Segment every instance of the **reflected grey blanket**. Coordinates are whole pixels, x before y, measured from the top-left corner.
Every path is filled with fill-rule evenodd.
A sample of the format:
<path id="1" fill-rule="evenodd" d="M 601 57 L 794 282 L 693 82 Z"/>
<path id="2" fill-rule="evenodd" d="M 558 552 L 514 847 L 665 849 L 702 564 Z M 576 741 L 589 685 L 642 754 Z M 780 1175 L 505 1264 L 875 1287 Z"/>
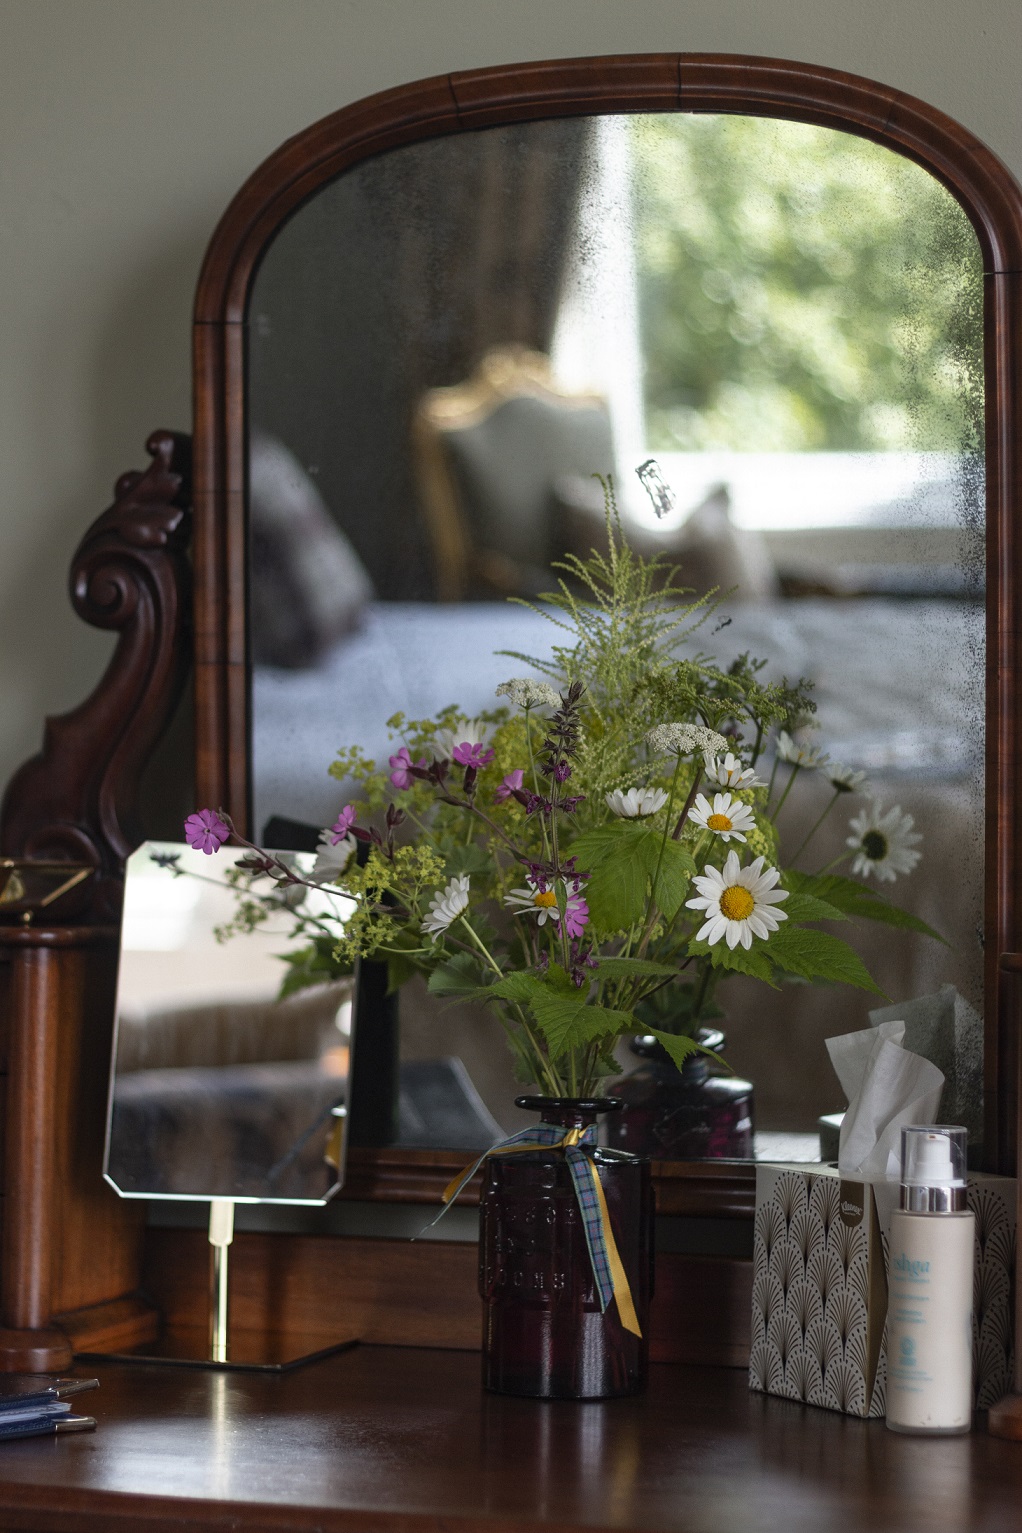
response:
<path id="1" fill-rule="evenodd" d="M 886 780 L 965 780 L 983 759 L 983 608 L 977 605 L 943 600 L 818 600 L 723 607 L 690 636 L 684 653 L 704 652 L 724 664 L 745 650 L 768 661 L 767 676 L 805 676 L 814 682 L 822 742 L 833 757 Z M 255 823 L 260 829 L 273 813 L 320 825 L 331 824 L 345 796 L 326 772 L 339 747 L 356 745 L 382 763 L 400 742 L 388 742 L 387 719 L 399 711 L 409 719 L 425 718 L 454 702 L 469 715 L 496 706 L 495 688 L 503 679 L 526 672 L 522 662 L 493 652 L 501 648 L 546 658 L 561 632 L 537 613 L 508 602 L 451 606 L 376 603 L 367 608 L 362 629 L 338 643 L 318 666 L 301 672 L 256 667 L 253 677 L 253 740 Z"/>

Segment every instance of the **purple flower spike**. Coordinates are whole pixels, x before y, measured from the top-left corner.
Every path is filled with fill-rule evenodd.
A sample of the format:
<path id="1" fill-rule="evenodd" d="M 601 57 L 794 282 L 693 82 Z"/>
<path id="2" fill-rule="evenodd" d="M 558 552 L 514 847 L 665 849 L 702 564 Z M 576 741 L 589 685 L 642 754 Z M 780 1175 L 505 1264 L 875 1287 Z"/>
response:
<path id="1" fill-rule="evenodd" d="M 524 777 L 524 769 L 515 769 L 506 775 L 495 791 L 494 796 L 496 802 L 500 803 L 505 801 L 522 788 Z"/>
<path id="2" fill-rule="evenodd" d="M 215 811 L 204 809 L 190 815 L 186 820 L 184 826 L 186 842 L 189 846 L 208 855 L 218 852 L 221 846 L 229 839 L 230 829 Z"/>
<path id="3" fill-rule="evenodd" d="M 348 835 L 357 818 L 357 810 L 351 805 L 346 805 L 341 811 L 330 832 L 331 842 L 335 846 Z"/>
<path id="4" fill-rule="evenodd" d="M 460 765 L 477 769 L 487 766 L 494 759 L 495 751 L 491 748 L 487 749 L 481 743 L 463 742 L 454 747 L 453 758 Z"/>
<path id="5" fill-rule="evenodd" d="M 553 770 L 553 775 L 555 780 L 558 784 L 562 784 L 568 780 L 572 774 L 572 769 L 569 762 L 564 759 L 560 759 L 556 764 Z"/>
<path id="6" fill-rule="evenodd" d="M 424 772 L 427 764 L 424 758 L 413 764 L 408 747 L 404 746 L 399 749 L 397 754 L 389 757 L 389 764 L 392 769 L 390 776 L 390 780 L 394 786 L 401 790 L 406 790 L 410 788 L 415 780 L 413 773 L 413 768 Z"/>

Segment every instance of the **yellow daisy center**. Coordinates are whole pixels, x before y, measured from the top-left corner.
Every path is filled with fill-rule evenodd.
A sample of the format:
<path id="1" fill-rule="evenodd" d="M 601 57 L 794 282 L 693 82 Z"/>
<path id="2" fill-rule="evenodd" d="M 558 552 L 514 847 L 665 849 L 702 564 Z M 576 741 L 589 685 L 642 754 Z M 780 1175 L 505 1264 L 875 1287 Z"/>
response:
<path id="1" fill-rule="evenodd" d="M 533 897 L 533 902 L 536 907 L 547 908 L 551 908 L 556 906 L 557 900 L 555 892 L 551 890 L 536 891 Z"/>
<path id="2" fill-rule="evenodd" d="M 721 895 L 719 903 L 721 912 L 727 919 L 738 921 L 747 919 L 754 910 L 755 901 L 748 889 L 740 885 L 733 885 L 725 889 Z"/>
<path id="3" fill-rule="evenodd" d="M 710 829 L 716 831 L 730 831 L 732 828 L 732 821 L 727 815 L 719 813 L 715 813 L 708 817 L 707 824 Z"/>

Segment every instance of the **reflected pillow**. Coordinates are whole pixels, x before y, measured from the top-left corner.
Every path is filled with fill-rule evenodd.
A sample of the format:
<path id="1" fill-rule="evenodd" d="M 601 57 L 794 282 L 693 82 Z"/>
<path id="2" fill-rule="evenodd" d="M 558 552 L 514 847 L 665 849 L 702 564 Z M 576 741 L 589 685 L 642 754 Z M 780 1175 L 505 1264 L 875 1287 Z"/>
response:
<path id="1" fill-rule="evenodd" d="M 624 532 L 632 549 L 646 559 L 658 554 L 679 571 L 680 583 L 701 595 L 715 587 L 732 602 L 773 601 L 779 594 L 777 572 L 762 534 L 737 527 L 731 519 L 729 493 L 725 484 L 715 486 L 679 527 L 663 528 L 646 526 L 624 519 Z M 596 482 L 568 476 L 555 484 L 555 520 L 561 557 L 568 554 L 584 560 L 594 548 L 605 555 L 607 548 L 602 492 Z"/>
<path id="2" fill-rule="evenodd" d="M 252 653 L 254 664 L 285 668 L 311 667 L 335 640 L 358 625 L 364 604 L 374 596 L 371 580 L 348 539 L 334 523 L 316 486 L 293 454 L 278 440 L 263 433 L 252 433 L 249 462 L 249 604 Z"/>

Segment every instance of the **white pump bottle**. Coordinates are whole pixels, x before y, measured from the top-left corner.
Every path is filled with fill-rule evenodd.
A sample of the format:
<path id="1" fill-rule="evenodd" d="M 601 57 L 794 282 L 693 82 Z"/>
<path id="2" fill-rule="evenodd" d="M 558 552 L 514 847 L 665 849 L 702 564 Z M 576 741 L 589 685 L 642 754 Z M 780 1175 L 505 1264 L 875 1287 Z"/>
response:
<path id="1" fill-rule="evenodd" d="M 891 1218 L 887 1347 L 887 1426 L 898 1432 L 951 1435 L 970 1431 L 972 1414 L 972 1334 L 974 1215 L 967 1209 L 966 1149 L 967 1129 L 955 1126 L 929 1125 L 902 1128 L 901 1205 Z"/>

